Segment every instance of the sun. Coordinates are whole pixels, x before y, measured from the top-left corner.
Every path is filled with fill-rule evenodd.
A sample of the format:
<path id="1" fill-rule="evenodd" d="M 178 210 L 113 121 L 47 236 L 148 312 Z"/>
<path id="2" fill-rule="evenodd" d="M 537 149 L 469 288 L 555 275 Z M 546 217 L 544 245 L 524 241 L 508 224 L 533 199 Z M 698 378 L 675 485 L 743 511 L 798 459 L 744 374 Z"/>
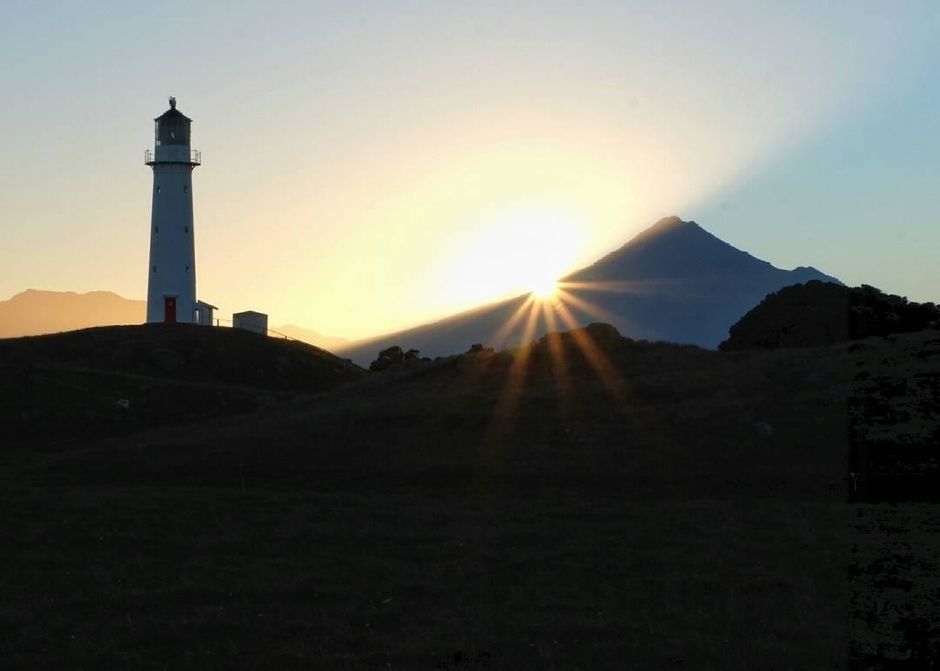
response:
<path id="1" fill-rule="evenodd" d="M 556 293 L 558 289 L 557 281 L 553 279 L 541 279 L 532 283 L 530 292 L 533 297 L 537 300 L 543 301 L 552 298 Z"/>
<path id="2" fill-rule="evenodd" d="M 514 204 L 496 206 L 473 213 L 442 257 L 446 257 L 446 267 L 442 262 L 442 272 L 446 272 L 449 279 L 446 286 L 448 300 L 468 306 L 525 295 L 540 303 L 550 302 L 557 297 L 557 280 L 571 272 L 584 245 L 585 215 L 573 206 L 561 203 L 521 201 Z"/>

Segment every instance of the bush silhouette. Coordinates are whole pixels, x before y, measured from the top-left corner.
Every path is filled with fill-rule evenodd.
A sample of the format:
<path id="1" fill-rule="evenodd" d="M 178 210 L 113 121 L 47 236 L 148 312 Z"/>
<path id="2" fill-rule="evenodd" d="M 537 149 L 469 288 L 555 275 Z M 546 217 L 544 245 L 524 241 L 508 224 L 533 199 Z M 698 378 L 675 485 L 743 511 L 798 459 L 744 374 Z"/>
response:
<path id="1" fill-rule="evenodd" d="M 804 284 L 793 285 L 772 293 L 731 327 L 729 338 L 719 345 L 720 350 L 816 346 L 891 334 L 916 331 L 936 326 L 940 318 L 940 308 L 932 303 L 911 303 L 904 297 L 886 294 L 874 287 L 866 285 L 854 288 L 817 281 L 811 281 Z"/>
<path id="2" fill-rule="evenodd" d="M 385 370 L 393 366 L 399 365 L 405 362 L 421 360 L 420 353 L 418 349 L 411 349 L 404 351 L 401 347 L 396 345 L 385 349 L 378 353 L 378 358 L 370 363 L 369 370 L 376 372 Z"/>
<path id="3" fill-rule="evenodd" d="M 378 358 L 370 363 L 369 370 L 376 372 L 388 369 L 390 367 L 401 363 L 405 358 L 405 354 L 401 347 L 396 345 L 385 349 L 378 353 Z"/>

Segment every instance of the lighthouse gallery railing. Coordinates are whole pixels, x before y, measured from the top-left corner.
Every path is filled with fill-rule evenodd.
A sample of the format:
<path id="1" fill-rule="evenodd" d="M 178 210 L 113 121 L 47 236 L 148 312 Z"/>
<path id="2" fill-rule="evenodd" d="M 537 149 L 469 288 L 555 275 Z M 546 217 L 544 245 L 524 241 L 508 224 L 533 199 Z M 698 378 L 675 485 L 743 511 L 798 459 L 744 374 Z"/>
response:
<path id="1" fill-rule="evenodd" d="M 189 159 L 187 162 L 193 165 L 201 165 L 201 151 L 193 149 L 191 149 L 189 155 Z M 151 164 L 156 162 L 154 155 L 154 151 L 150 149 L 145 149 L 145 164 Z M 166 161 L 169 162 L 176 162 L 174 161 Z"/>

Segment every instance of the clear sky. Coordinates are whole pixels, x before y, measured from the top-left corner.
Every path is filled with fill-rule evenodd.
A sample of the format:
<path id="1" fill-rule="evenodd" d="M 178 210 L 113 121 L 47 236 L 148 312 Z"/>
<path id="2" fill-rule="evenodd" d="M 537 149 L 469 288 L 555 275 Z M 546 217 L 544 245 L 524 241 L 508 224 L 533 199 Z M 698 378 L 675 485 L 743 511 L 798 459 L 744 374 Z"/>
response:
<path id="1" fill-rule="evenodd" d="M 332 335 L 359 337 L 408 326 L 514 293 L 593 261 L 660 217 L 675 213 L 777 266 L 813 265 L 852 284 L 866 283 L 919 300 L 940 300 L 940 2 L 715 2 L 537 1 L 237 2 L 4 2 L 0 5 L 0 80 L 2 88 L 0 151 L 0 300 L 28 288 L 82 291 L 104 289 L 137 299 L 146 295 L 151 176 L 142 154 L 152 143 L 152 118 L 165 111 L 171 93 L 193 122 L 193 145 L 204 153 L 194 179 L 198 295 L 229 313 L 250 308 L 270 313 L 272 325 L 291 322 Z"/>

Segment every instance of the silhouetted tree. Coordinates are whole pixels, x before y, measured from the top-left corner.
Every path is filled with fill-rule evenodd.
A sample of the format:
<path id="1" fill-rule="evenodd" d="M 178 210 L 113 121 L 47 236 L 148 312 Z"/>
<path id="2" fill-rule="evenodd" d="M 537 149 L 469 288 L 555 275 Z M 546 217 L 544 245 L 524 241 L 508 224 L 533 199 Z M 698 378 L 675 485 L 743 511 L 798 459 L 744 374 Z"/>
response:
<path id="1" fill-rule="evenodd" d="M 376 372 L 384 370 L 392 366 L 402 363 L 405 359 L 405 354 L 401 347 L 396 345 L 385 349 L 378 353 L 378 358 L 369 365 L 369 370 Z"/>
<path id="2" fill-rule="evenodd" d="M 420 355 L 420 351 L 416 349 L 409 349 L 405 351 L 398 345 L 384 349 L 378 353 L 378 358 L 370 364 L 369 369 L 376 372 L 385 370 L 389 368 L 406 362 L 425 361 L 429 361 L 429 359 L 423 359 Z"/>

